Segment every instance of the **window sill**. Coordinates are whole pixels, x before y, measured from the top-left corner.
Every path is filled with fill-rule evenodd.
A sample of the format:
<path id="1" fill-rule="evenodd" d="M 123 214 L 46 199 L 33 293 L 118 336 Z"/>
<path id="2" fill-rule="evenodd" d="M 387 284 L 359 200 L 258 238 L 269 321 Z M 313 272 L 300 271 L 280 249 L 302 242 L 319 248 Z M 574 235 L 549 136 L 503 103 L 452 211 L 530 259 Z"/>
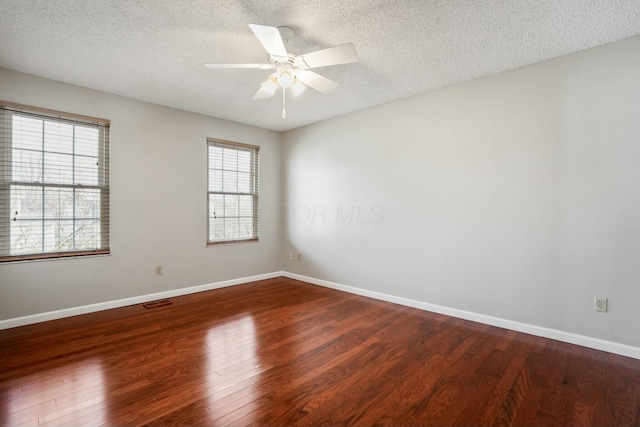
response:
<path id="1" fill-rule="evenodd" d="M 110 256 L 111 254 L 110 250 L 104 250 L 100 251 L 80 252 L 73 252 L 61 254 L 39 254 L 19 256 L 0 257 L 0 265 L 5 264 L 9 264 L 31 262 L 54 261 L 65 259 L 80 259 L 97 257 Z"/>
<path id="2" fill-rule="evenodd" d="M 250 244 L 259 243 L 259 239 L 250 239 L 246 240 L 229 241 L 219 242 L 208 242 L 205 247 L 218 247 L 234 245 L 239 245 Z"/>

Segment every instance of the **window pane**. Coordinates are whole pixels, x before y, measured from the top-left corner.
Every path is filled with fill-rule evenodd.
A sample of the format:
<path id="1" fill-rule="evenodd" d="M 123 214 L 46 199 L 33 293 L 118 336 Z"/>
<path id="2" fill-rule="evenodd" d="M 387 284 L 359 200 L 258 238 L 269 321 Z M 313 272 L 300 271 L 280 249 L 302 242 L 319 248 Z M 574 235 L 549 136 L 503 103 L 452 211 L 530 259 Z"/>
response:
<path id="1" fill-rule="evenodd" d="M 77 220 L 75 223 L 75 250 L 93 250 L 100 247 L 100 224 L 99 220 L 96 219 L 92 220 Z"/>
<path id="2" fill-rule="evenodd" d="M 98 158 L 94 157 L 75 156 L 75 184 L 90 185 L 94 186 L 98 185 Z"/>
<path id="3" fill-rule="evenodd" d="M 223 191 L 222 181 L 223 173 L 221 170 L 213 170 L 209 175 L 209 190 L 219 192 Z"/>
<path id="4" fill-rule="evenodd" d="M 17 149 L 12 149 L 12 176 L 14 181 L 31 182 L 42 182 L 42 152 L 32 151 Z"/>
<path id="5" fill-rule="evenodd" d="M 75 154 L 81 156 L 98 157 L 99 139 L 99 131 L 97 128 L 93 128 L 81 126 L 75 126 L 75 145 L 74 150 Z"/>
<path id="6" fill-rule="evenodd" d="M 43 120 L 17 115 L 13 115 L 12 134 L 12 141 L 13 147 L 19 149 L 42 150 L 43 146 L 42 132 L 43 128 Z"/>
<path id="7" fill-rule="evenodd" d="M 209 166 L 214 169 L 222 169 L 223 166 L 222 161 L 222 155 L 223 157 L 222 149 L 219 147 L 209 147 Z"/>
<path id="8" fill-rule="evenodd" d="M 62 184 L 73 184 L 73 155 L 44 152 L 44 167 L 45 169 L 44 182 Z"/>
<path id="9" fill-rule="evenodd" d="M 69 251 L 74 249 L 74 225 L 72 220 L 64 220 L 60 221 L 56 220 L 46 220 L 44 223 L 44 252 L 50 252 Z"/>
<path id="10" fill-rule="evenodd" d="M 73 154 L 73 137 L 74 133 L 73 126 L 69 124 L 49 121 L 44 121 L 44 151 L 51 152 L 60 153 Z"/>
<path id="11" fill-rule="evenodd" d="M 32 220 L 26 220 L 22 221 L 11 221 L 10 232 L 11 246 L 10 255 L 19 255 L 37 253 L 42 252 L 42 239 L 43 225 L 42 221 Z"/>
<path id="12" fill-rule="evenodd" d="M 224 239 L 224 218 L 212 218 L 210 224 L 210 236 L 209 238 L 211 241 Z"/>
<path id="13" fill-rule="evenodd" d="M 238 202 L 239 204 L 238 196 L 234 195 L 224 195 L 224 217 L 238 217 L 238 207 L 239 209 Z"/>
<path id="14" fill-rule="evenodd" d="M 240 218 L 239 221 L 239 238 L 242 239 L 249 239 L 253 237 L 253 222 L 252 218 Z"/>
<path id="15" fill-rule="evenodd" d="M 238 192 L 243 193 L 251 193 L 251 174 L 249 173 L 240 172 L 237 174 L 238 184 Z"/>
<path id="16" fill-rule="evenodd" d="M 239 216 L 244 217 L 253 217 L 253 196 L 239 196 Z"/>
<path id="17" fill-rule="evenodd" d="M 18 186 L 11 186 L 10 197 L 10 215 L 11 219 L 41 219 L 43 214 L 43 189 L 40 187 Z"/>
<path id="18" fill-rule="evenodd" d="M 237 172 L 231 171 L 223 171 L 223 190 L 221 191 L 228 192 L 238 192 L 238 179 Z"/>
<path id="19" fill-rule="evenodd" d="M 212 195 L 210 198 L 210 216 L 215 217 L 224 217 L 224 195 Z"/>
<path id="20" fill-rule="evenodd" d="M 239 226 L 237 218 L 225 218 L 224 223 L 225 223 L 224 238 L 227 240 L 239 240 Z"/>
<path id="21" fill-rule="evenodd" d="M 251 152 L 244 150 L 240 151 L 238 151 L 238 171 L 245 172 L 251 172 Z"/>
<path id="22" fill-rule="evenodd" d="M 77 189 L 75 192 L 75 218 L 93 218 L 95 219 L 100 218 L 100 203 L 101 201 L 100 190 L 96 189 Z"/>
<path id="23" fill-rule="evenodd" d="M 45 200 L 44 219 L 72 219 L 74 214 L 74 204 L 73 189 L 65 188 L 45 188 Z"/>
<path id="24" fill-rule="evenodd" d="M 237 150 L 229 148 L 223 148 L 223 169 L 228 170 L 237 170 Z"/>

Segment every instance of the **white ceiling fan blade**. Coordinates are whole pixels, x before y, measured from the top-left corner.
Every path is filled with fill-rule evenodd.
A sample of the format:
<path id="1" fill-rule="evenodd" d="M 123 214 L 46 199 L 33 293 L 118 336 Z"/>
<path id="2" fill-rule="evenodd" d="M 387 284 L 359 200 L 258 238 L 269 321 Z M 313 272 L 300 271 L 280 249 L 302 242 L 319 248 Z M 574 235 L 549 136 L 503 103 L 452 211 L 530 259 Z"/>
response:
<path id="1" fill-rule="evenodd" d="M 274 68 L 273 65 L 264 63 L 244 63 L 242 64 L 205 64 L 206 67 L 212 69 L 236 69 L 240 68 L 249 69 L 269 69 Z"/>
<path id="2" fill-rule="evenodd" d="M 273 96 L 269 91 L 262 86 L 261 86 L 252 99 L 255 100 L 267 99 Z"/>
<path id="3" fill-rule="evenodd" d="M 267 52 L 271 55 L 283 57 L 287 57 L 288 55 L 280 34 L 277 28 L 268 26 L 253 24 L 248 24 L 254 33 Z"/>
<path id="4" fill-rule="evenodd" d="M 298 69 L 300 70 L 296 70 L 296 76 L 301 82 L 310 87 L 324 94 L 328 93 L 340 85 L 338 83 L 312 71 Z"/>
<path id="5" fill-rule="evenodd" d="M 301 61 L 298 65 L 308 68 L 313 68 L 350 63 L 359 62 L 359 57 L 352 42 L 345 44 L 325 49 L 301 55 L 296 58 L 296 62 Z"/>

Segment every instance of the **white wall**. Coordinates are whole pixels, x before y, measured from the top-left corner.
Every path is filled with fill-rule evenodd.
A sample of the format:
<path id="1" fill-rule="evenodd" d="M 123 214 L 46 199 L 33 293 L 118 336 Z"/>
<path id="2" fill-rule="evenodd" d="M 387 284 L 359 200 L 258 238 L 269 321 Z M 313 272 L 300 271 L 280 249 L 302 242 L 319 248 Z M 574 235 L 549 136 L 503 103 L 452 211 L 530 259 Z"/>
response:
<path id="1" fill-rule="evenodd" d="M 640 345 L 640 59 L 640 36 L 580 53 L 389 104 L 285 133 L 283 191 L 290 213 L 284 234 L 283 266 L 286 271 L 354 287 L 634 346 Z M 609 297 L 609 314 L 593 312 L 593 297 Z M 302 253 L 302 261 L 288 259 L 289 250 Z"/>
<path id="2" fill-rule="evenodd" d="M 280 203 L 280 134 L 248 126 L 177 110 L 6 70 L 0 68 L 0 99 L 40 107 L 103 118 L 111 120 L 111 256 L 4 264 L 0 265 L 0 320 L 154 293 L 278 271 L 281 267 L 280 223 L 271 215 L 264 215 L 260 224 L 260 243 L 206 248 L 206 137 L 213 137 L 261 146 L 261 190 L 260 207 L 267 212 L 274 211 Z M 155 277 L 154 268 L 157 264 L 164 266 L 164 275 Z"/>

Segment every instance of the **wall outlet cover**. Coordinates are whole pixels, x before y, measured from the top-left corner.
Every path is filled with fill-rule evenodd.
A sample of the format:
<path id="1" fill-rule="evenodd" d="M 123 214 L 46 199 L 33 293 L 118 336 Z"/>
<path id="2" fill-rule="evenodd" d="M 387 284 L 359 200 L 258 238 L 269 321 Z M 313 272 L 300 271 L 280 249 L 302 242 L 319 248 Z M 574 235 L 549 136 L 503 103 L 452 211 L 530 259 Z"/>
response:
<path id="1" fill-rule="evenodd" d="M 594 306 L 594 310 L 600 312 L 607 312 L 608 306 L 608 300 L 607 298 L 599 297 L 595 297 Z"/>

